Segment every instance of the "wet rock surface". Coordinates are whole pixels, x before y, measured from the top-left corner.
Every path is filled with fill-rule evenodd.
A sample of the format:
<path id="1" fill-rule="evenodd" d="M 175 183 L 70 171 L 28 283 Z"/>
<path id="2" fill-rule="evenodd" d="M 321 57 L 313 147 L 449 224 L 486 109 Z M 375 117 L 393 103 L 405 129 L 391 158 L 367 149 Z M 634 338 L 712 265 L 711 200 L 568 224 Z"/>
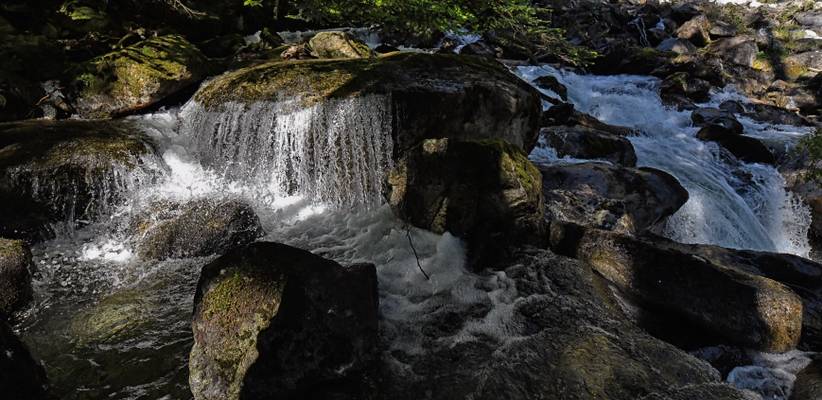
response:
<path id="1" fill-rule="evenodd" d="M 541 129 L 540 135 L 550 147 L 556 150 L 558 156 L 582 159 L 598 159 L 625 166 L 632 167 L 636 165 L 636 155 L 630 141 L 624 137 L 607 132 L 579 126 L 555 126 Z"/>
<path id="2" fill-rule="evenodd" d="M 18 399 L 33 400 L 50 399 L 46 392 L 47 388 L 45 371 L 39 363 L 33 359 L 28 349 L 13 332 L 6 322 L 0 320 L 0 389 L 6 394 Z"/>
<path id="3" fill-rule="evenodd" d="M 365 375 L 375 360 L 377 333 L 377 293 L 374 265 L 344 267 L 303 250 L 274 243 L 257 243 L 232 251 L 203 268 L 195 300 L 193 327 L 195 340 L 190 359 L 190 383 L 195 399 L 282 398 L 363 398 L 367 389 Z"/>
<path id="4" fill-rule="evenodd" d="M 31 278 L 33 267 L 31 251 L 23 241 L 0 238 L 0 318 L 7 318 L 31 300 L 33 293 Z"/>
<path id="5" fill-rule="evenodd" d="M 547 219 L 557 221 L 566 221 L 631 234 L 647 231 L 676 211 L 688 200 L 688 194 L 676 179 L 664 172 L 647 168 L 637 169 L 614 166 L 598 163 L 577 164 L 540 167 Z"/>

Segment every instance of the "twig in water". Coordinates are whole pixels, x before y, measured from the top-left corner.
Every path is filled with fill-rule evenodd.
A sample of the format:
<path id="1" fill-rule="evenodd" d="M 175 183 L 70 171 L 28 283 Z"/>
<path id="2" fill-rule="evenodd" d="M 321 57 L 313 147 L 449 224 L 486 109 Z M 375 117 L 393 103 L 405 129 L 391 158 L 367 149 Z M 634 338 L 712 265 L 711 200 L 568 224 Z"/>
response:
<path id="1" fill-rule="evenodd" d="M 412 240 L 409 226 L 407 224 L 405 227 L 406 231 L 406 235 L 411 248 L 414 254 L 418 268 L 422 273 L 425 276 L 426 280 L 430 280 L 430 277 L 426 272 L 421 265 L 419 257 Z"/>

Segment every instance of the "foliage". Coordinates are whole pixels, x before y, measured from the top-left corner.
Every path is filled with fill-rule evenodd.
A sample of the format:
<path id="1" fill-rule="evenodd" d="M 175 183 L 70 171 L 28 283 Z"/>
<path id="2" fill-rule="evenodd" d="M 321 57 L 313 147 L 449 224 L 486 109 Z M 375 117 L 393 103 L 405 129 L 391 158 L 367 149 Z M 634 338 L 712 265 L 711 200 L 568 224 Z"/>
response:
<path id="1" fill-rule="evenodd" d="M 819 182 L 822 181 L 822 128 L 818 128 L 814 134 L 808 135 L 802 139 L 797 148 L 799 151 L 806 154 L 808 159 L 807 166 L 808 164 L 809 177 L 814 180 Z"/>

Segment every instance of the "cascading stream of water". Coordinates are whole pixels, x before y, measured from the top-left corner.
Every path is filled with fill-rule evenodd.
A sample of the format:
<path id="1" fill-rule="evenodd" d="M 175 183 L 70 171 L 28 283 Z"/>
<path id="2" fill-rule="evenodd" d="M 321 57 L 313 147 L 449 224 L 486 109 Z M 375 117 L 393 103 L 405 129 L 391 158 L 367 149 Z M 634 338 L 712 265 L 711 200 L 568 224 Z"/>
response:
<path id="1" fill-rule="evenodd" d="M 695 136 L 698 129 L 692 126 L 689 111 L 678 111 L 664 105 L 658 93 L 659 82 L 655 78 L 635 76 L 602 76 L 582 75 L 545 66 L 519 67 L 517 73 L 529 82 L 541 76 L 552 75 L 568 88 L 568 98 L 578 109 L 610 124 L 630 127 L 638 131 L 638 135 L 629 138 L 637 153 L 638 165 L 661 169 L 675 176 L 689 192 L 689 201 L 667 221 L 664 232 L 667 237 L 682 242 L 720 245 L 725 247 L 789 253 L 807 257 L 810 251 L 807 235 L 810 222 L 810 213 L 806 206 L 785 190 L 785 181 L 776 169 L 767 165 L 742 163 L 722 150 L 717 144 L 698 140 Z M 742 118 L 746 131 L 785 142 L 787 146 L 810 130 L 802 128 L 762 124 Z M 714 93 L 712 101 L 704 106 L 714 106 L 726 99 L 744 99 L 732 92 Z M 551 162 L 551 153 L 542 148 L 531 156 L 535 162 Z"/>

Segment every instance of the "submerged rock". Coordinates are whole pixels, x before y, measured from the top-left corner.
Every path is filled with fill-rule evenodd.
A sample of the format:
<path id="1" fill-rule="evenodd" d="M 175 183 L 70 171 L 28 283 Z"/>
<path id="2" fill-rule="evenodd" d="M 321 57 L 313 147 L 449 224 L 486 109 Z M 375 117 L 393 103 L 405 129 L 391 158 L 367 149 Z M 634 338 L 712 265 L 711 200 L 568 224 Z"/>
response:
<path id="1" fill-rule="evenodd" d="M 712 385 L 712 399 L 741 399 L 739 391 L 720 383 L 718 373 L 706 363 L 646 334 L 623 318 L 608 291 L 590 269 L 577 261 L 555 255 L 548 251 L 526 249 L 520 251 L 501 267 L 496 279 L 498 287 L 489 284 L 488 294 L 506 313 L 501 315 L 498 308 L 472 308 L 470 312 L 457 313 L 449 319 L 456 328 L 454 333 L 444 333 L 430 327 L 438 323 L 436 319 L 415 320 L 397 329 L 420 330 L 425 335 L 413 347 L 400 346 L 386 355 L 387 361 L 380 384 L 381 398 L 406 399 L 584 399 L 634 400 L 657 394 L 653 399 L 666 399 L 669 392 L 693 392 L 704 385 Z"/>
<path id="2" fill-rule="evenodd" d="M 19 309 L 32 299 L 33 292 L 31 278 L 31 274 L 33 267 L 31 251 L 26 244 L 19 240 L 11 240 L 0 238 L 0 319 L 7 317 Z"/>
<path id="3" fill-rule="evenodd" d="M 717 126 L 723 128 L 736 135 L 740 135 L 744 133 L 744 127 L 731 112 L 716 108 L 701 108 L 692 112 L 691 117 L 694 126 L 700 127 Z"/>
<path id="4" fill-rule="evenodd" d="M 309 40 L 308 45 L 313 56 L 317 58 L 324 59 L 353 58 L 369 58 L 374 56 L 373 52 L 366 44 L 352 36 L 349 33 L 340 31 L 327 31 L 318 33 Z"/>
<path id="5" fill-rule="evenodd" d="M 10 399 L 33 400 L 48 399 L 46 375 L 42 366 L 33 359 L 30 352 L 5 322 L 0 321 L 0 391 Z"/>
<path id="6" fill-rule="evenodd" d="M 556 150 L 558 156 L 563 157 L 567 156 L 579 159 L 599 159 L 622 165 L 631 167 L 636 165 L 636 155 L 630 141 L 622 136 L 581 126 L 555 126 L 541 129 L 540 134 L 552 148 Z"/>
<path id="7" fill-rule="evenodd" d="M 598 163 L 583 163 L 540 167 L 542 175 L 542 186 L 545 200 L 546 218 L 558 221 L 566 221 L 631 234 L 643 232 L 650 229 L 678 210 L 688 199 L 688 193 L 675 178 L 662 171 L 648 168 L 635 169 Z"/>
<path id="8" fill-rule="evenodd" d="M 71 321 L 69 328 L 74 343 L 84 346 L 111 343 L 117 343 L 128 337 L 137 337 L 144 326 L 150 322 L 151 312 L 159 306 L 149 302 L 144 292 L 156 288 L 146 287 L 121 290 L 105 297 L 95 304 L 74 316 Z"/>
<path id="9" fill-rule="evenodd" d="M 332 398 L 365 398 L 365 376 L 376 359 L 378 297 L 374 265 L 359 265 L 346 268 L 308 252 L 276 243 L 256 243 L 245 247 L 235 249 L 203 268 L 196 294 L 193 319 L 194 343 L 190 358 L 190 384 L 195 399 Z"/>
<path id="10" fill-rule="evenodd" d="M 225 111 L 231 104 L 296 100 L 308 105 L 327 100 L 374 94 L 384 95 L 394 120 L 391 131 L 395 155 L 400 155 L 425 139 L 446 137 L 479 139 L 484 138 L 501 138 L 528 151 L 536 144 L 541 107 L 540 95 L 535 89 L 511 73 L 503 65 L 481 58 L 439 54 L 394 53 L 371 59 L 335 60 L 321 60 L 297 62 L 278 61 L 227 73 L 208 83 L 194 96 L 209 112 Z"/>
<path id="11" fill-rule="evenodd" d="M 520 149 L 501 140 L 465 141 L 450 139 L 430 139 L 408 153 L 389 174 L 386 198 L 400 218 L 415 226 L 438 233 L 449 232 L 467 241 L 469 264 L 476 268 L 484 268 L 503 257 L 508 246 L 527 244 L 541 245 L 544 230 L 543 214 L 542 185 L 539 172 Z"/>
<path id="12" fill-rule="evenodd" d="M 702 328 L 707 340 L 732 343 L 768 352 L 784 352 L 795 348 L 799 342 L 803 321 L 803 303 L 801 298 L 786 286 L 771 279 L 701 257 L 668 244 L 667 240 L 653 240 L 629 237 L 616 233 L 570 225 L 551 224 L 551 247 L 559 253 L 574 257 L 588 264 L 620 290 L 663 313 L 672 313 L 681 318 L 680 325 L 687 321 Z"/>
<path id="13" fill-rule="evenodd" d="M 0 124 L 0 197 L 5 208 L 15 212 L 0 213 L 0 235 L 13 238 L 41 239 L 49 235 L 48 222 L 62 222 L 72 227 L 80 221 L 92 221 L 109 207 L 122 201 L 124 193 L 154 180 L 164 170 L 164 163 L 156 153 L 152 142 L 129 122 L 99 121 L 27 121 L 25 122 Z"/>
<path id="14" fill-rule="evenodd" d="M 149 206 L 149 213 L 138 218 L 133 222 L 137 243 L 136 252 L 141 258 L 160 260 L 170 258 L 179 258 L 198 257 L 223 253 L 234 247 L 251 243 L 264 233 L 257 216 L 250 205 L 238 200 L 201 199 L 185 204 L 174 204 L 162 203 Z"/>
<path id="15" fill-rule="evenodd" d="M 78 89 L 76 107 L 80 115 L 87 118 L 103 118 L 127 114 L 149 107 L 169 96 L 196 83 L 204 78 L 210 69 L 208 59 L 193 45 L 177 34 L 153 38 L 133 45 L 121 50 L 98 57 L 80 66 L 74 82 Z"/>

